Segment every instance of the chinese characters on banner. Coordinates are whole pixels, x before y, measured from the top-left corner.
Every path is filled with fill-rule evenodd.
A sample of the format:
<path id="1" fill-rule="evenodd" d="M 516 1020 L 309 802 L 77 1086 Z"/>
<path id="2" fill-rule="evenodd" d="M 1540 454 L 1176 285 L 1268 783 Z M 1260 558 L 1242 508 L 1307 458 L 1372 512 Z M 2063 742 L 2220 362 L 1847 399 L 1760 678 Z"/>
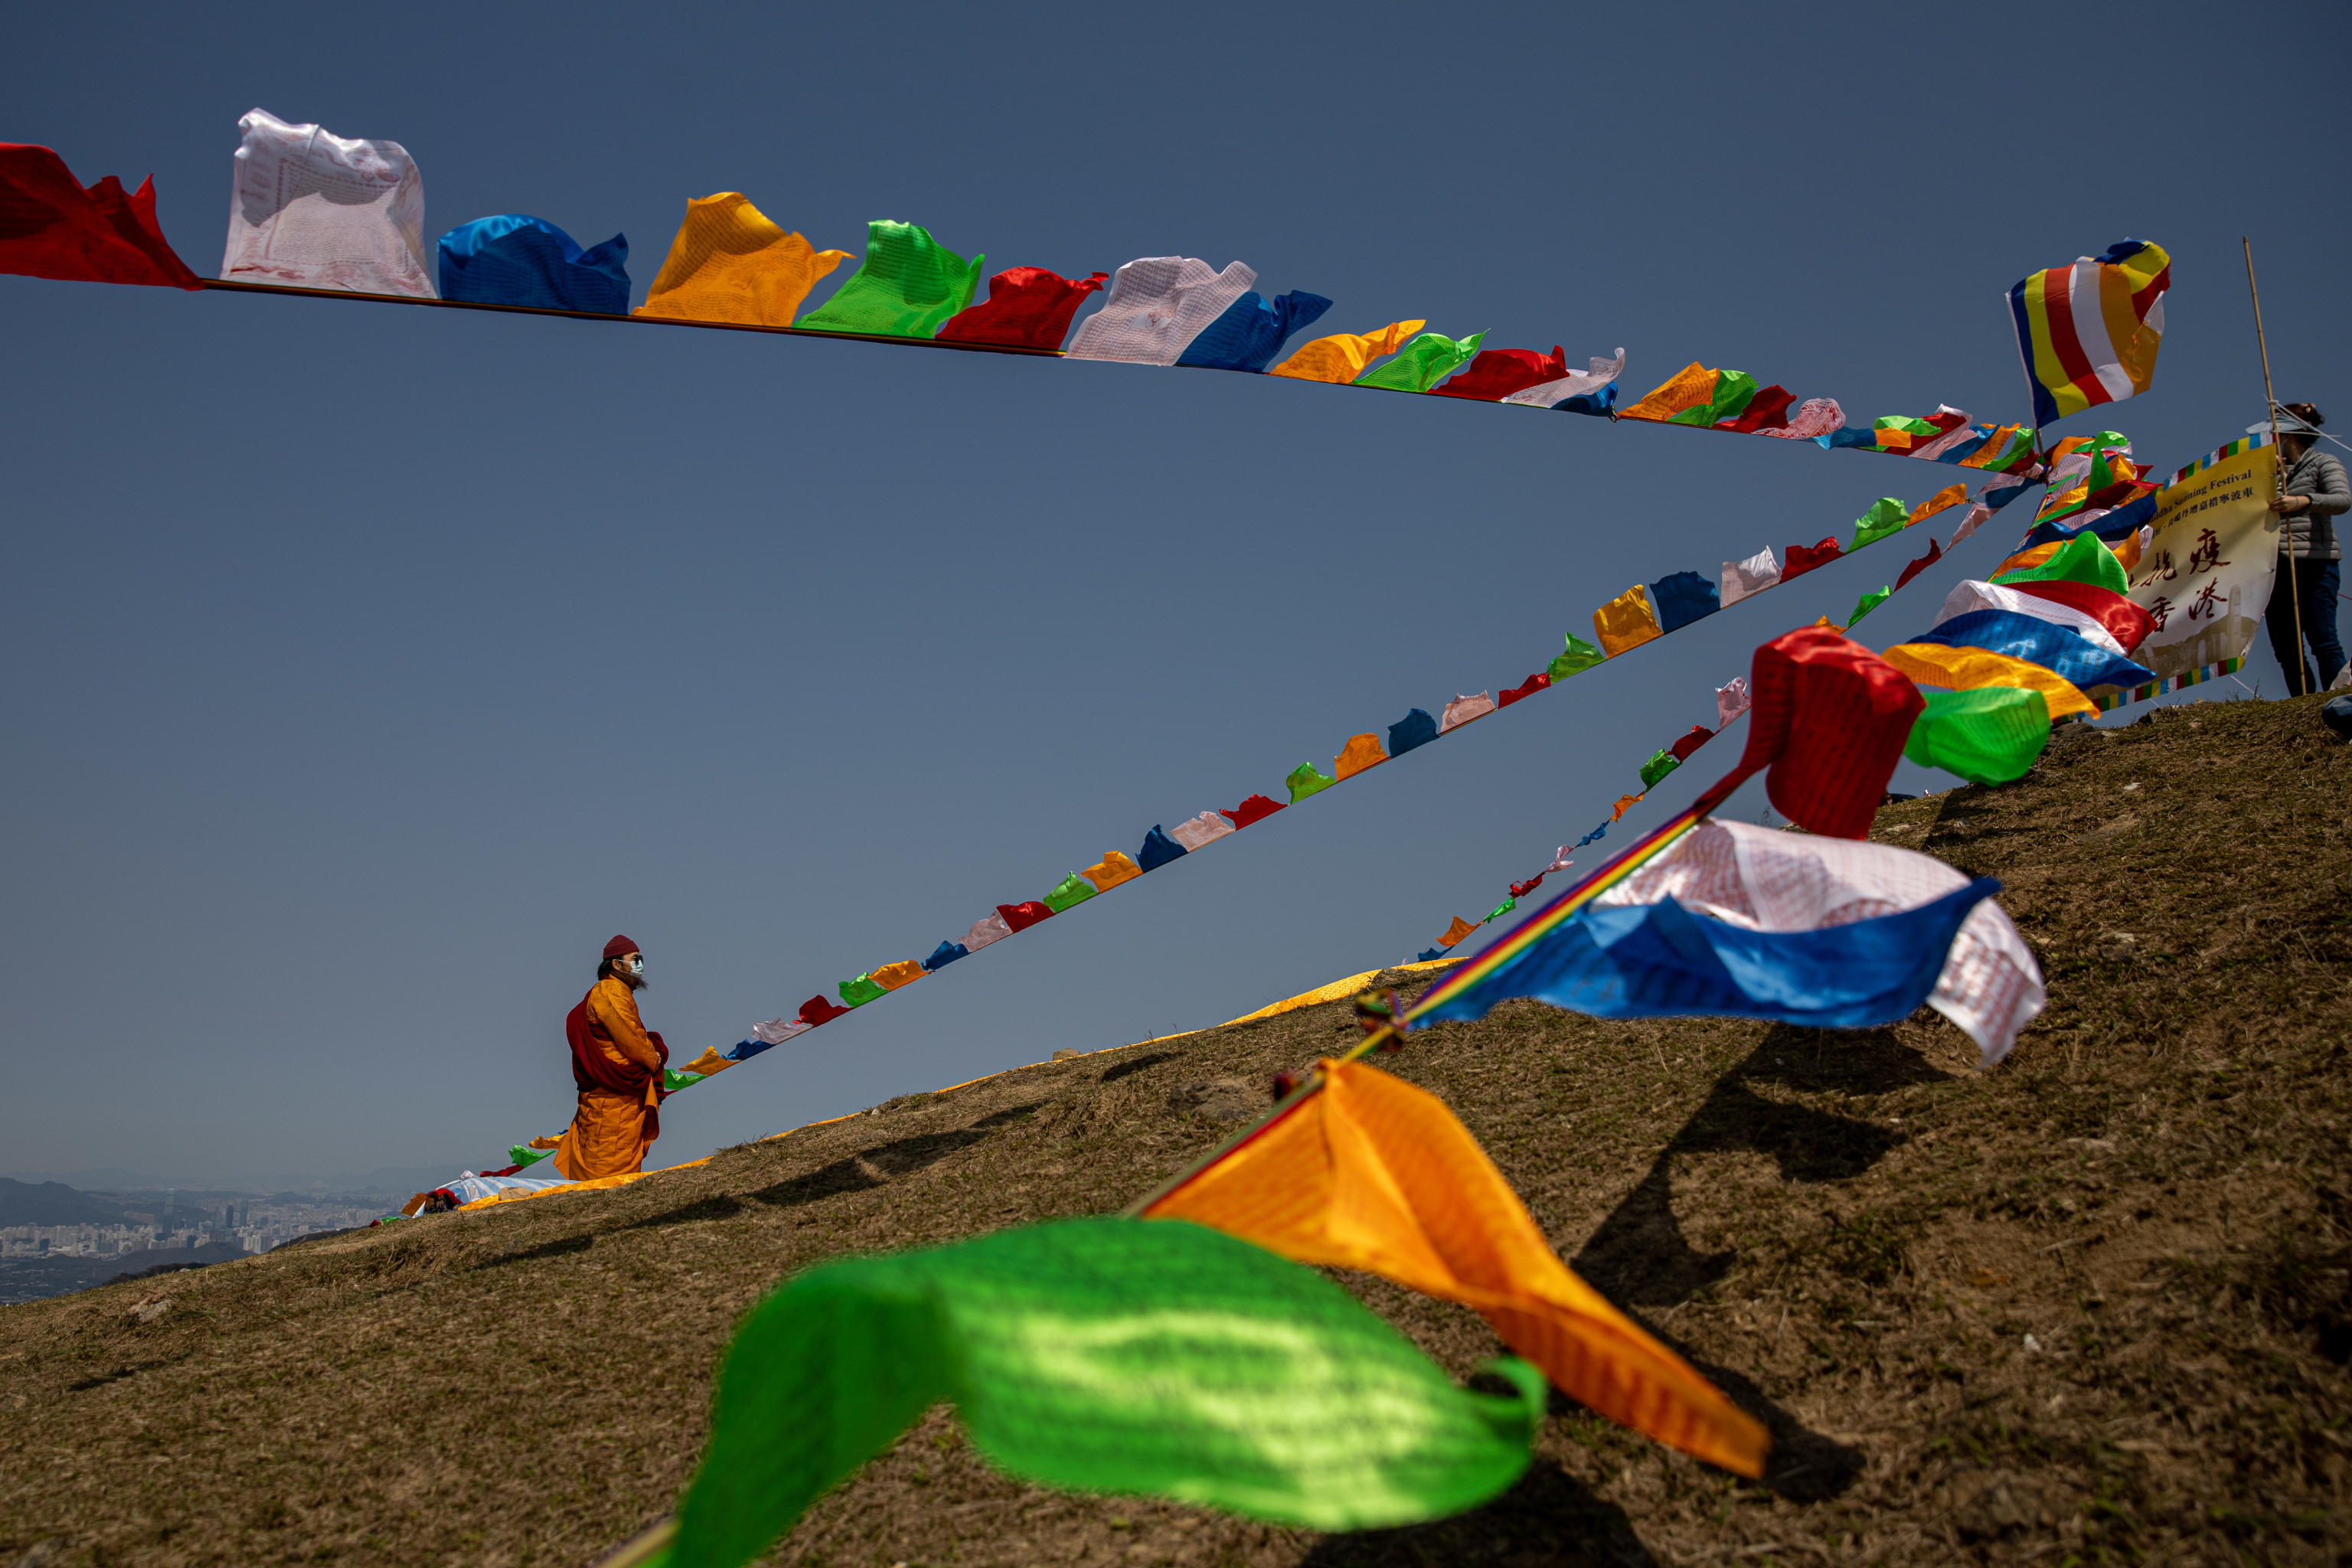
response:
<path id="1" fill-rule="evenodd" d="M 2155 629 L 2132 656 L 2168 683 L 2244 656 L 2256 634 L 2271 593 L 2279 521 L 2267 508 L 2274 490 L 2275 450 L 2267 445 L 2221 459 L 2158 493 L 2153 541 L 2133 572 L 2129 597 L 2150 612 Z"/>

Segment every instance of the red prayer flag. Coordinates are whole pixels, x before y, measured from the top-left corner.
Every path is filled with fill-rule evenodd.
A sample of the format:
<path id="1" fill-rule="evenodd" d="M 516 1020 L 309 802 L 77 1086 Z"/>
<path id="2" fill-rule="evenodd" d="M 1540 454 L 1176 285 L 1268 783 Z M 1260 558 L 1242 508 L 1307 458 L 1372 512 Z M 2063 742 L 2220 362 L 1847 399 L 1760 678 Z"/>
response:
<path id="1" fill-rule="evenodd" d="M 1776 384 L 1762 388 L 1751 398 L 1745 410 L 1734 419 L 1718 422 L 1715 428 L 1744 433 L 1753 433 L 1765 429 L 1781 429 L 1787 426 L 1789 407 L 1794 401 L 1793 394 Z"/>
<path id="2" fill-rule="evenodd" d="M 1669 747 L 1668 752 L 1678 762 L 1686 761 L 1690 755 L 1714 737 L 1715 731 L 1702 725 L 1695 725 L 1691 730 Z"/>
<path id="3" fill-rule="evenodd" d="M 798 1011 L 798 1018 L 812 1026 L 821 1026 L 834 1018 L 841 1016 L 852 1010 L 848 1007 L 836 1005 L 821 994 L 803 1003 Z"/>
<path id="4" fill-rule="evenodd" d="M 1085 279 L 1068 279 L 1045 268 L 1018 266 L 990 278 L 988 298 L 950 317 L 935 334 L 936 340 L 982 342 L 1052 350 L 1059 347 L 1085 296 L 1103 288 L 1107 273 L 1097 271 Z"/>
<path id="5" fill-rule="evenodd" d="M 1916 687 L 1891 665 L 1833 630 L 1814 626 L 1793 631 L 1759 648 L 1752 660 L 1750 731 L 1740 766 L 1702 797 L 1712 808 L 1754 773 L 1767 770 L 1767 794 L 1773 806 L 1808 831 L 1856 840 L 1867 836 L 1889 778 L 1925 701 Z"/>
<path id="6" fill-rule="evenodd" d="M 1523 698 L 1548 688 L 1550 683 L 1550 676 L 1543 671 L 1532 675 L 1517 688 L 1506 689 L 1500 692 L 1497 699 L 1497 706 L 1507 706 Z"/>
<path id="7" fill-rule="evenodd" d="M 2155 629 L 2149 611 L 2113 590 L 2085 583 L 2053 581 L 2015 583 L 2003 585 L 2031 595 L 2079 611 L 2097 621 L 2111 634 L 2128 655 Z"/>
<path id="8" fill-rule="evenodd" d="M 1813 546 L 1791 545 L 1787 548 L 1780 581 L 1783 583 L 1839 557 L 1843 553 L 1839 540 L 1832 535 Z"/>
<path id="9" fill-rule="evenodd" d="M 1026 900 L 1018 904 L 996 906 L 996 910 L 1004 920 L 1010 931 L 1017 932 L 1053 916 L 1054 911 L 1040 900 Z"/>
<path id="10" fill-rule="evenodd" d="M 1906 585 L 1918 574 L 1941 559 L 1942 552 L 1939 543 L 1931 537 L 1929 552 L 1906 564 L 1896 580 L 1895 587 L 1898 590 Z"/>
<path id="11" fill-rule="evenodd" d="M 1562 346 L 1556 345 L 1549 357 L 1532 350 L 1507 349 L 1480 351 L 1467 368 L 1433 390 L 1436 395 L 1496 402 L 1513 393 L 1550 381 L 1559 380 L 1570 374 Z"/>
<path id="12" fill-rule="evenodd" d="M 1515 899 L 1526 896 L 1540 886 L 1548 873 L 1538 873 L 1536 877 L 1527 881 L 1510 883 L 1510 896 Z"/>
<path id="13" fill-rule="evenodd" d="M 1260 794 L 1253 794 L 1235 807 L 1220 812 L 1233 822 L 1236 828 L 1244 828 L 1285 808 L 1285 804 L 1275 801 Z"/>
<path id="14" fill-rule="evenodd" d="M 204 284 L 170 247 L 156 221 L 152 175 L 135 192 L 126 193 L 116 176 L 108 175 L 85 190 L 54 150 L 36 145 L 0 142 L 0 272 L 57 279 L 202 289 Z"/>

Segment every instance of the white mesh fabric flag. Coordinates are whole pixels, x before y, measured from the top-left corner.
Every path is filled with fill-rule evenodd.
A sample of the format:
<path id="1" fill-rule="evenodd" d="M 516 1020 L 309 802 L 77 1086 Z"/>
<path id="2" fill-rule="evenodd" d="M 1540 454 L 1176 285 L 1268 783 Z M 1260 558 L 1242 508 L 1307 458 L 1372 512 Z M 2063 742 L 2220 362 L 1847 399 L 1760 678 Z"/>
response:
<path id="1" fill-rule="evenodd" d="M 1180 824 L 1169 833 L 1170 837 L 1189 852 L 1236 831 L 1232 822 L 1219 812 L 1208 811 Z"/>
<path id="2" fill-rule="evenodd" d="M 1781 568 L 1769 546 L 1742 562 L 1725 562 L 1721 566 L 1719 604 L 1726 607 L 1738 601 L 1775 584 L 1780 580 Z"/>
<path id="3" fill-rule="evenodd" d="M 802 1020 L 776 1018 L 759 1022 L 751 1026 L 749 1037 L 771 1046 L 779 1044 L 813 1026 Z"/>
<path id="4" fill-rule="evenodd" d="M 1593 394 L 1621 377 L 1625 363 L 1624 349 L 1618 348 L 1612 360 L 1591 356 L 1588 372 L 1528 387 L 1501 398 L 1501 402 L 1549 408 L 1574 396 Z"/>
<path id="5" fill-rule="evenodd" d="M 224 279 L 428 298 L 436 297 L 425 262 L 422 177 L 405 150 L 396 142 L 340 138 L 313 124 L 289 124 L 257 108 L 242 117 L 226 246 L 220 275 Z"/>
<path id="6" fill-rule="evenodd" d="M 1102 309 L 1083 322 L 1066 351 L 1066 356 L 1171 366 L 1196 337 L 1256 282 L 1254 269 L 1236 260 L 1219 273 L 1196 258 L 1161 257 L 1133 259 L 1117 269 Z"/>
<path id="7" fill-rule="evenodd" d="M 1747 677 L 1735 678 L 1725 686 L 1716 689 L 1718 711 L 1718 731 L 1725 728 L 1750 709 L 1752 702 Z"/>
<path id="8" fill-rule="evenodd" d="M 1483 691 L 1475 695 L 1458 696 L 1444 706 L 1439 731 L 1443 732 L 1496 710 L 1497 704 L 1488 693 Z"/>

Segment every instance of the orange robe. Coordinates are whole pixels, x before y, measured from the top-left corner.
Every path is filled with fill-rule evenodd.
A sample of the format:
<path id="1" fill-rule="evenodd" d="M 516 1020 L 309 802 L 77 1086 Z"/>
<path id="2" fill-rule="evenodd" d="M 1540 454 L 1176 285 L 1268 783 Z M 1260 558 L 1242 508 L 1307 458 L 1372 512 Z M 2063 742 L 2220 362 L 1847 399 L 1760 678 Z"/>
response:
<path id="1" fill-rule="evenodd" d="M 624 1081 L 642 1078 L 642 1089 L 628 1092 L 581 1084 L 574 1120 L 561 1139 L 550 1163 L 567 1179 L 585 1180 L 639 1172 L 658 1131 L 657 1109 L 666 1049 L 643 1026 L 631 988 L 618 976 L 608 975 L 598 981 L 582 1003 L 587 1024 L 587 1048 L 598 1054 L 608 1070 L 599 1076 Z"/>

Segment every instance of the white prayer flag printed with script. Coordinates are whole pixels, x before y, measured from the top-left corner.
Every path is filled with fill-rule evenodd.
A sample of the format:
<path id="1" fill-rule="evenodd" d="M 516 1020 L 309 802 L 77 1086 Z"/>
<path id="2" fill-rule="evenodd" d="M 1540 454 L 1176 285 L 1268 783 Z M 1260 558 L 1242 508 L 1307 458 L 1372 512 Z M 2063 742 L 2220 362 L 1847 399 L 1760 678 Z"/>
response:
<path id="1" fill-rule="evenodd" d="M 2152 541 L 2132 574 L 2130 598 L 2149 611 L 2155 628 L 2132 657 L 2167 682 L 2243 657 L 2257 633 L 2272 591 L 2280 521 L 2268 509 L 2275 489 L 2275 449 L 2265 444 L 2201 465 L 2158 493 Z"/>

